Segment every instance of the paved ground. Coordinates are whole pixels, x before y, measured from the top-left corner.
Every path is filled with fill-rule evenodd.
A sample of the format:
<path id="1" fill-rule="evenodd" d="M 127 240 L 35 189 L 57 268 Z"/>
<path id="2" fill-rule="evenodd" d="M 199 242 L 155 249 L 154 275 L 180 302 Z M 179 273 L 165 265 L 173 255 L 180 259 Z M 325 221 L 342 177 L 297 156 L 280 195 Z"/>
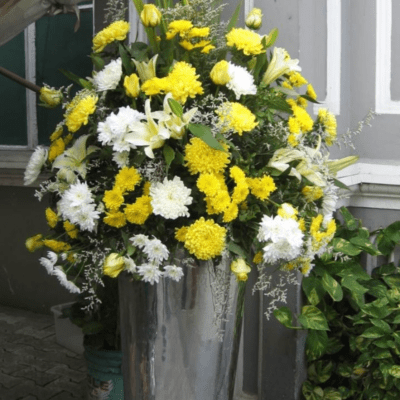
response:
<path id="1" fill-rule="evenodd" d="M 0 400 L 72 400 L 83 399 L 86 387 L 86 369 L 84 360 L 82 355 L 78 355 L 57 344 L 55 337 L 54 320 L 52 316 L 37 314 L 0 305 Z"/>

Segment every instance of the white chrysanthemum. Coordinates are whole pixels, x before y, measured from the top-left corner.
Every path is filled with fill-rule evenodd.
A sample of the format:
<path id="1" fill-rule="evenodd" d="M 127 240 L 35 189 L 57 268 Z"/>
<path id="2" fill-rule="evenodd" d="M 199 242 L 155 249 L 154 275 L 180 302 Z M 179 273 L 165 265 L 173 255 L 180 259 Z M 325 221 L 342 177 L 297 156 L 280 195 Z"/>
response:
<path id="1" fill-rule="evenodd" d="M 274 218 L 268 216 L 264 216 L 260 224 L 260 227 L 258 235 L 258 240 L 268 242 L 266 246 L 263 248 L 264 254 L 263 253 L 264 260 L 268 263 L 274 263 L 279 260 L 291 260 L 299 256 L 301 252 L 303 243 L 303 234 L 297 221 L 293 219 L 282 218 L 281 216 L 277 216 Z"/>
<path id="2" fill-rule="evenodd" d="M 58 279 L 61 285 L 65 287 L 69 292 L 78 294 L 81 292 L 79 288 L 72 282 L 68 280 L 65 273 L 60 267 L 56 267 L 54 270 L 53 275 L 55 275 Z"/>
<path id="3" fill-rule="evenodd" d="M 169 278 L 173 280 L 178 282 L 184 274 L 182 268 L 174 265 L 166 265 L 168 266 L 164 266 L 164 276 Z"/>
<path id="4" fill-rule="evenodd" d="M 35 182 L 40 173 L 43 166 L 47 159 L 48 154 L 48 150 L 40 146 L 38 146 L 35 150 L 30 159 L 26 168 L 24 175 L 24 185 L 29 185 Z"/>
<path id="5" fill-rule="evenodd" d="M 144 248 L 150 239 L 146 235 L 142 234 L 137 234 L 129 239 L 133 245 L 142 249 Z"/>
<path id="6" fill-rule="evenodd" d="M 129 151 L 123 151 L 121 152 L 114 152 L 113 155 L 113 160 L 118 166 L 121 169 L 125 167 L 129 167 Z"/>
<path id="7" fill-rule="evenodd" d="M 112 113 L 104 120 L 106 121 L 98 123 L 98 140 L 104 145 L 108 145 L 113 146 L 113 150 L 117 152 L 129 152 L 130 148 L 135 150 L 136 146 L 126 140 L 126 136 L 131 126 L 145 118 L 145 115 L 129 107 L 120 107 L 117 114 Z"/>
<path id="8" fill-rule="evenodd" d="M 169 252 L 166 246 L 158 239 L 154 238 L 155 239 L 148 240 L 145 245 L 143 249 L 143 250 L 146 254 L 147 255 L 149 260 L 154 262 L 158 264 L 162 262 L 164 260 L 168 258 L 169 254 Z"/>
<path id="9" fill-rule="evenodd" d="M 137 272 L 137 267 L 133 259 L 129 257 L 124 257 L 125 265 L 125 270 L 129 272 L 129 273 L 133 273 Z"/>
<path id="10" fill-rule="evenodd" d="M 142 276 L 143 280 L 143 281 L 148 282 L 153 285 L 155 281 L 157 283 L 159 282 L 159 278 L 163 275 L 163 272 L 159 270 L 158 266 L 153 264 L 144 264 L 138 267 L 138 273 Z"/>
<path id="11" fill-rule="evenodd" d="M 57 253 L 50 251 L 47 254 L 47 258 L 43 257 L 40 258 L 39 261 L 41 265 L 45 267 L 46 270 L 49 275 L 52 275 L 54 270 L 54 267 L 58 259 Z"/>
<path id="12" fill-rule="evenodd" d="M 96 88 L 96 91 L 100 91 L 112 90 L 117 87 L 122 75 L 122 62 L 121 57 L 117 59 L 112 61 L 107 65 L 100 71 L 96 73 L 93 79 L 93 82 Z"/>
<path id="13" fill-rule="evenodd" d="M 69 220 L 72 224 L 76 224 L 80 226 L 81 230 L 93 231 L 96 225 L 96 221 L 99 217 L 99 213 L 95 208 L 94 200 L 91 192 L 86 182 L 84 183 L 78 182 L 78 183 L 71 185 L 69 189 L 64 192 L 61 199 L 58 203 L 59 212 L 65 220 Z"/>
<path id="14" fill-rule="evenodd" d="M 229 62 L 228 69 L 228 74 L 231 78 L 229 82 L 225 85 L 230 89 L 234 91 L 236 96 L 236 99 L 239 100 L 241 95 L 246 95 L 250 94 L 255 95 L 257 92 L 257 88 L 254 83 L 254 78 L 252 74 L 248 72 L 246 68 L 239 66 L 233 64 Z"/>
<path id="15" fill-rule="evenodd" d="M 169 181 L 165 177 L 163 183 L 159 182 L 152 184 L 150 189 L 151 203 L 153 210 L 154 215 L 160 215 L 167 219 L 175 219 L 184 216 L 188 217 L 190 215 L 186 206 L 192 204 L 191 190 L 187 188 L 179 177 L 175 176 L 173 180 Z"/>

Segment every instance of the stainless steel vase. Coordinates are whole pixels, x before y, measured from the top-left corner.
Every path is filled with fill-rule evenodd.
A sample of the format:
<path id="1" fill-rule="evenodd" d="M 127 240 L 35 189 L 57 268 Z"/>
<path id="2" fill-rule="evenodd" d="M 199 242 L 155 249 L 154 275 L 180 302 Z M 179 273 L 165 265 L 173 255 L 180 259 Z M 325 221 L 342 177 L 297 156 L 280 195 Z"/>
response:
<path id="1" fill-rule="evenodd" d="M 121 274 L 119 278 L 120 307 L 125 400 L 229 400 L 233 398 L 233 393 L 240 333 L 241 329 L 241 312 L 238 308 L 238 285 L 229 270 L 230 262 L 227 260 L 216 268 L 211 262 L 201 262 L 195 267 L 184 267 L 184 276 L 178 283 L 167 278 L 160 279 L 160 283 L 152 285 L 148 283 L 133 281 L 132 276 L 127 273 Z M 215 321 L 216 316 L 221 325 L 216 326 Z"/>

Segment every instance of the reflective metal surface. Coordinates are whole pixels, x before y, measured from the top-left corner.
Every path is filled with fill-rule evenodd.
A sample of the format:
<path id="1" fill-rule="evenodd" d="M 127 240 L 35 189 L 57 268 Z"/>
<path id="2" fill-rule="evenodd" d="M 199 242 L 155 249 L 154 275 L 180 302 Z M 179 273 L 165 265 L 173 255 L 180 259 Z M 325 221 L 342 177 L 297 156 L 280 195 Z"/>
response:
<path id="1" fill-rule="evenodd" d="M 126 273 L 120 275 L 119 280 L 125 400 L 225 400 L 232 399 L 239 339 L 234 332 L 240 332 L 240 321 L 236 316 L 237 284 L 234 277 L 229 271 L 229 261 L 224 264 L 226 280 L 226 294 L 229 299 L 230 310 L 229 315 L 222 309 L 222 318 L 229 321 L 223 323 L 222 341 L 216 335 L 217 329 L 213 322 L 215 313 L 214 306 L 217 296 L 212 294 L 215 268 L 209 263 L 204 262 L 194 268 L 184 267 L 184 276 L 179 283 L 168 279 L 160 279 L 160 283 L 153 286 L 143 282 L 133 282 L 131 276 Z"/>

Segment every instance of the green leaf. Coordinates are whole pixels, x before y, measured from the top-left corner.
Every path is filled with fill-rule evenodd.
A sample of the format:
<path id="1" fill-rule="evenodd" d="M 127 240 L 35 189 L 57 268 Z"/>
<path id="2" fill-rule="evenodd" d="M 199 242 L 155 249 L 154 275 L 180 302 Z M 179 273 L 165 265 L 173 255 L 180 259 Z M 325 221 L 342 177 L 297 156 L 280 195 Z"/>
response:
<path id="1" fill-rule="evenodd" d="M 303 327 L 307 329 L 320 330 L 329 330 L 328 324 L 326 319 L 324 315 L 316 306 L 307 305 L 302 308 L 301 314 L 298 318 L 299 322 L 301 323 Z"/>
<path id="2" fill-rule="evenodd" d="M 342 397 L 340 391 L 336 389 L 332 388 L 326 388 L 324 391 L 324 395 L 323 399 L 326 400 L 342 400 Z"/>
<path id="3" fill-rule="evenodd" d="M 370 235 L 370 233 L 368 229 L 364 227 L 360 228 L 359 227 L 358 233 L 359 237 L 366 238 L 364 239 L 369 239 Z"/>
<path id="4" fill-rule="evenodd" d="M 132 74 L 134 70 L 130 57 L 127 52 L 124 46 L 120 43 L 118 43 L 119 51 L 120 56 L 122 61 L 123 66 L 125 69 L 127 75 L 131 75 Z"/>
<path id="5" fill-rule="evenodd" d="M 363 312 L 373 317 L 378 319 L 382 319 L 389 315 L 392 311 L 387 307 L 386 307 L 389 302 L 387 298 L 382 298 L 370 303 L 364 305 L 361 309 Z"/>
<path id="6" fill-rule="evenodd" d="M 323 400 L 324 392 L 322 388 L 318 386 L 314 386 L 310 381 L 305 381 L 302 386 L 302 392 L 306 400 Z"/>
<path id="7" fill-rule="evenodd" d="M 335 186 L 345 190 L 349 190 L 349 191 L 351 190 L 347 185 L 343 184 L 340 180 L 333 178 L 333 182 Z"/>
<path id="8" fill-rule="evenodd" d="M 92 53 L 90 56 L 90 57 L 95 68 L 95 69 L 99 71 L 99 70 L 103 69 L 105 64 L 104 59 L 100 56 L 98 54 Z"/>
<path id="9" fill-rule="evenodd" d="M 289 114 L 292 114 L 293 112 L 286 100 L 280 97 L 275 97 L 267 100 L 265 103 L 269 108 L 285 112 Z"/>
<path id="10" fill-rule="evenodd" d="M 241 8 L 242 8 L 243 0 L 240 0 L 237 5 L 233 14 L 226 28 L 226 32 L 230 32 L 231 29 L 236 26 L 239 16 Z"/>
<path id="11" fill-rule="evenodd" d="M 334 368 L 334 365 L 332 361 L 319 360 L 311 364 L 308 368 L 308 378 L 313 381 L 317 383 L 323 383 L 327 381 L 331 376 Z"/>
<path id="12" fill-rule="evenodd" d="M 374 339 L 379 338 L 385 335 L 385 334 L 380 328 L 373 326 L 375 327 L 371 327 L 365 330 L 360 336 L 369 339 Z"/>
<path id="13" fill-rule="evenodd" d="M 394 242 L 396 242 L 396 243 L 400 241 L 400 221 L 396 221 L 388 226 L 383 231 L 388 238 Z"/>
<path id="14" fill-rule="evenodd" d="M 384 349 L 378 348 L 373 351 L 373 358 L 375 359 L 379 359 L 392 358 L 392 355 L 390 351 L 386 349 Z"/>
<path id="15" fill-rule="evenodd" d="M 362 249 L 367 252 L 367 253 L 375 256 L 380 255 L 381 255 L 380 251 L 368 240 L 364 238 L 360 237 L 354 237 L 350 239 L 350 243 Z"/>
<path id="16" fill-rule="evenodd" d="M 260 53 L 262 54 L 257 55 L 256 59 L 256 63 L 254 69 L 253 76 L 256 81 L 260 73 L 263 69 L 267 62 L 267 58 L 265 53 Z"/>
<path id="17" fill-rule="evenodd" d="M 387 334 L 393 333 L 392 332 L 392 330 L 389 324 L 383 320 L 379 319 L 370 319 L 370 322 L 375 326 L 379 328 L 384 332 Z"/>
<path id="18" fill-rule="evenodd" d="M 326 272 L 324 271 L 321 282 L 326 291 L 327 291 L 334 301 L 341 301 L 343 298 L 343 292 L 341 287 L 337 281 L 333 278 Z"/>
<path id="19" fill-rule="evenodd" d="M 279 32 L 277 28 L 273 28 L 269 33 L 267 37 L 266 35 L 265 42 L 265 44 L 266 48 L 271 47 L 275 42 L 278 36 Z"/>
<path id="20" fill-rule="evenodd" d="M 244 259 L 247 259 L 247 257 L 246 253 L 241 246 L 231 241 L 228 244 L 228 250 L 240 256 Z"/>
<path id="21" fill-rule="evenodd" d="M 325 354 L 326 349 L 328 345 L 328 335 L 325 331 L 310 330 L 307 336 L 306 340 L 305 351 L 308 362 L 313 361 L 321 357 Z"/>
<path id="22" fill-rule="evenodd" d="M 340 210 L 341 215 L 343 216 L 344 222 L 347 228 L 351 231 L 355 230 L 358 228 L 359 224 L 358 222 L 348 210 L 346 207 L 341 207 Z"/>
<path id="23" fill-rule="evenodd" d="M 103 329 L 103 324 L 99 322 L 95 321 L 91 321 L 93 322 L 89 322 L 82 326 L 82 333 L 86 335 L 89 335 L 98 333 L 102 331 Z"/>
<path id="24" fill-rule="evenodd" d="M 292 314 L 291 310 L 287 307 L 283 306 L 285 307 L 280 307 L 279 309 L 275 309 L 273 313 L 274 315 L 278 320 L 278 321 L 288 328 L 293 328 L 292 321 Z"/>
<path id="25" fill-rule="evenodd" d="M 88 81 L 69 71 L 67 71 L 63 69 L 59 69 L 60 72 L 64 74 L 67 78 L 76 83 L 80 85 L 81 87 L 90 89 L 92 86 L 91 82 Z"/>
<path id="26" fill-rule="evenodd" d="M 332 241 L 332 245 L 334 246 L 334 250 L 337 252 L 341 252 L 347 255 L 351 256 L 355 256 L 361 253 L 361 249 L 355 246 L 346 240 L 342 238 L 334 238 Z"/>
<path id="27" fill-rule="evenodd" d="M 352 372 L 352 367 L 347 363 L 342 363 L 338 365 L 336 369 L 337 374 L 343 377 L 348 378 L 351 376 Z"/>
<path id="28" fill-rule="evenodd" d="M 400 378 L 400 366 L 398 365 L 393 365 L 389 368 L 388 372 L 390 375 L 396 378 Z"/>
<path id="29" fill-rule="evenodd" d="M 208 145 L 214 149 L 218 150 L 225 151 L 225 150 L 222 145 L 218 142 L 212 134 L 211 129 L 208 127 L 204 125 L 200 124 L 193 124 L 191 123 L 188 125 L 189 129 L 193 135 L 201 139 Z"/>
<path id="30" fill-rule="evenodd" d="M 313 305 L 316 306 L 322 299 L 325 293 L 325 291 L 323 287 L 322 286 L 320 279 L 317 278 L 312 276 L 311 276 L 304 278 L 302 282 L 302 288 L 307 297 L 308 301 Z"/>
<path id="31" fill-rule="evenodd" d="M 168 103 L 173 113 L 177 116 L 181 118 L 183 117 L 183 109 L 180 103 L 173 99 L 174 98 L 169 98 L 168 101 Z"/>
<path id="32" fill-rule="evenodd" d="M 396 274 L 397 275 L 387 276 L 383 277 L 383 279 L 387 285 L 391 287 L 392 289 L 396 289 L 400 288 L 400 275 Z"/>
<path id="33" fill-rule="evenodd" d="M 168 168 L 174 159 L 175 157 L 175 152 L 170 146 L 166 145 L 164 145 L 163 149 L 163 153 L 164 157 L 167 167 Z"/>
<path id="34" fill-rule="evenodd" d="M 335 337 L 331 337 L 330 339 L 329 337 L 328 344 L 326 350 L 326 354 L 332 355 L 338 352 L 345 346 L 339 338 Z"/>
<path id="35" fill-rule="evenodd" d="M 136 61 L 141 62 L 146 61 L 147 57 L 147 52 L 149 51 L 149 47 L 146 43 L 140 42 L 133 42 L 130 47 L 130 51 L 132 56 Z"/>
<path id="36" fill-rule="evenodd" d="M 358 306 L 361 307 L 364 303 L 364 294 L 369 291 L 363 286 L 359 284 L 354 276 L 350 275 L 345 277 L 341 280 L 341 285 L 349 290 L 350 290 L 351 293 Z"/>

